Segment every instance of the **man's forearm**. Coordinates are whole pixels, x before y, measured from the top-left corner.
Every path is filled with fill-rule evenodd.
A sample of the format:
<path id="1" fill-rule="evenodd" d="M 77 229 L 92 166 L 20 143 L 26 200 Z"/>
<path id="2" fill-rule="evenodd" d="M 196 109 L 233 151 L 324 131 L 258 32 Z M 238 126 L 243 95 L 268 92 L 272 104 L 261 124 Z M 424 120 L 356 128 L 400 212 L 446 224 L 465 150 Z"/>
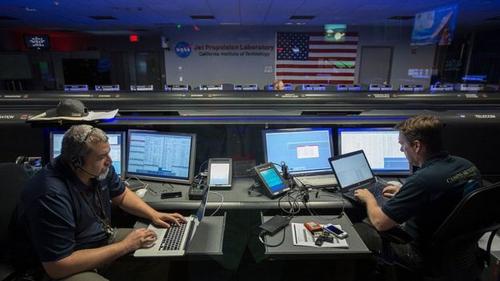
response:
<path id="1" fill-rule="evenodd" d="M 377 230 L 378 231 L 385 231 L 395 226 L 397 224 L 385 215 L 381 208 L 378 204 L 375 198 L 370 198 L 365 202 L 366 204 L 367 214 L 369 219 L 372 224 Z"/>
<path id="2" fill-rule="evenodd" d="M 69 256 L 54 262 L 46 262 L 42 263 L 47 274 L 54 279 L 60 279 L 77 273 L 94 269 L 111 262 L 133 250 L 122 242 L 112 244 L 98 248 L 79 250 L 74 252 Z"/>
<path id="3" fill-rule="evenodd" d="M 122 199 L 118 204 L 120 208 L 129 213 L 136 216 L 148 219 L 152 219 L 153 216 L 156 211 L 148 205 L 140 198 L 131 191 L 127 189 Z"/>

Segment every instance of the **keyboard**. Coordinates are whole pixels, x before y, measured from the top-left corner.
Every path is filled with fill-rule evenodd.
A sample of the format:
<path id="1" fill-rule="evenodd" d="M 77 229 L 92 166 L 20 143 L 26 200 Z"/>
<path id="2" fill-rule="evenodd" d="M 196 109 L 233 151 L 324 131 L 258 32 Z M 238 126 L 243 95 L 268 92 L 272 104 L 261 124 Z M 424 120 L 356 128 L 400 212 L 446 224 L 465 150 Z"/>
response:
<path id="1" fill-rule="evenodd" d="M 305 185 L 306 187 L 310 186 L 311 187 L 327 187 L 336 186 L 337 182 L 335 176 L 332 174 L 326 174 L 322 175 L 318 175 L 302 176 L 297 176 L 295 177 L 296 181 L 299 185 Z"/>
<path id="2" fill-rule="evenodd" d="M 183 235 L 186 230 L 186 228 L 187 224 L 182 224 L 180 225 L 181 226 L 173 225 L 168 229 L 166 229 L 165 233 L 160 245 L 159 250 L 167 251 L 172 250 L 180 250 L 181 248 L 181 243 Z"/>
<path id="3" fill-rule="evenodd" d="M 369 191 L 373 194 L 375 198 L 382 197 L 383 197 L 383 189 L 385 185 L 381 183 L 377 182 L 368 188 Z"/>

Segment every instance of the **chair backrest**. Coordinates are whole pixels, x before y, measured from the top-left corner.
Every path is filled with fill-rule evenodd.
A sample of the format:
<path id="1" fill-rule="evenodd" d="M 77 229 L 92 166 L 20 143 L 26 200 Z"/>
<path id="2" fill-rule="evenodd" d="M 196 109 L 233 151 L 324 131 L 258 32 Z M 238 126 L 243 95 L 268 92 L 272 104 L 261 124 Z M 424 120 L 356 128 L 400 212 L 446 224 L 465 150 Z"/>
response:
<path id="1" fill-rule="evenodd" d="M 0 252 L 8 252 L 3 250 L 7 248 L 8 228 L 12 213 L 14 211 L 24 185 L 28 179 L 28 176 L 24 169 L 19 165 L 12 163 L 0 163 L 0 197 L 2 201 L 0 205 L 0 248 Z"/>
<path id="2" fill-rule="evenodd" d="M 500 182 L 486 186 L 470 192 L 464 197 L 450 214 L 444 221 L 433 235 L 432 242 L 435 245 L 440 245 L 454 241 L 465 239 L 469 239 L 472 237 L 479 237 L 483 234 L 489 231 L 500 228 L 500 209 L 499 205 L 500 197 Z"/>

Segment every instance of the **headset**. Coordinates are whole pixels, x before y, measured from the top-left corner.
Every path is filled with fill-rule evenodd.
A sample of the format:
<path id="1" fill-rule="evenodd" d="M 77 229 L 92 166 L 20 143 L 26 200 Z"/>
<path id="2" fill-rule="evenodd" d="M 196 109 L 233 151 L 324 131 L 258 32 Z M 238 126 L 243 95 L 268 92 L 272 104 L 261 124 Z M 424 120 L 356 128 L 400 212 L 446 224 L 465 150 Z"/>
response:
<path id="1" fill-rule="evenodd" d="M 83 156 L 82 153 L 87 141 L 90 136 L 94 131 L 97 128 L 93 127 L 92 128 L 85 136 L 82 142 L 78 144 L 80 145 L 80 146 L 76 155 L 71 157 L 71 162 L 75 169 L 79 169 L 86 173 L 87 174 L 97 178 L 99 175 L 94 174 L 89 172 L 85 169 L 83 168 L 84 162 Z"/>

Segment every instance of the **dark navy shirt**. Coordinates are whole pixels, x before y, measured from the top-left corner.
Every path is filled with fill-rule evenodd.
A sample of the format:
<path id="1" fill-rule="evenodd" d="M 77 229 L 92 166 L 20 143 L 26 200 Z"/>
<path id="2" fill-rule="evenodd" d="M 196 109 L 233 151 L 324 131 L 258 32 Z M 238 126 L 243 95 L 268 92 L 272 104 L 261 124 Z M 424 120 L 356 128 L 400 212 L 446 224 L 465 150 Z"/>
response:
<path id="1" fill-rule="evenodd" d="M 120 180 L 111 164 L 107 179 L 100 181 L 95 180 L 92 187 L 84 185 L 70 168 L 59 157 L 45 167 L 28 182 L 21 195 L 21 203 L 19 207 L 18 225 L 23 225 L 32 250 L 40 262 L 56 261 L 66 257 L 78 250 L 99 247 L 107 243 L 107 236 L 99 220 L 96 215 L 110 219 L 111 213 L 111 198 L 123 194 L 126 185 Z M 97 196 L 96 188 L 100 188 L 100 196 Z"/>
<path id="2" fill-rule="evenodd" d="M 424 244 L 431 236 L 464 196 L 471 191 L 481 186 L 481 177 L 477 168 L 469 161 L 459 157 L 451 156 L 446 152 L 441 152 L 431 157 L 411 176 L 407 180 L 396 195 L 385 203 L 382 207 L 382 210 L 386 215 L 399 224 L 405 223 L 404 228 L 415 240 L 416 244 Z"/>

